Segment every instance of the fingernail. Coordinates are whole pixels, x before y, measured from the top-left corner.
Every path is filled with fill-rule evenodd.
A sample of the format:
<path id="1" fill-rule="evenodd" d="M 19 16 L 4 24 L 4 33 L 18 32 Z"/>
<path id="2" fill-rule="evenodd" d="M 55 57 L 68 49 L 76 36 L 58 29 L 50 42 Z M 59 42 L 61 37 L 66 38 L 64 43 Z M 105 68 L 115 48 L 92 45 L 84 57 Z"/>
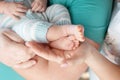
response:
<path id="1" fill-rule="evenodd" d="M 71 54 L 67 54 L 66 57 L 67 58 L 71 58 Z"/>

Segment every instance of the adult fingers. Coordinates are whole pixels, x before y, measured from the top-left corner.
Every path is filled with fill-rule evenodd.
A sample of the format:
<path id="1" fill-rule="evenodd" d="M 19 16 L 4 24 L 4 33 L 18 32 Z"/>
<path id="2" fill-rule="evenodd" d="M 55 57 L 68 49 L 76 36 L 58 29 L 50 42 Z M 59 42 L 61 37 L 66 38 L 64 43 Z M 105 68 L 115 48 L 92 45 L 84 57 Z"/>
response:
<path id="1" fill-rule="evenodd" d="M 22 8 L 27 10 L 28 8 L 22 4 L 18 4 L 17 7 L 18 8 Z"/>
<path id="2" fill-rule="evenodd" d="M 20 8 L 19 8 L 15 11 L 23 13 L 27 12 L 28 9 Z"/>
<path id="3" fill-rule="evenodd" d="M 44 48 L 42 44 L 40 46 L 38 43 L 34 42 L 26 42 L 26 46 L 30 47 L 33 51 L 34 52 L 39 56 L 44 57 L 49 56 L 47 55 L 49 54 L 44 52 Z M 45 54 L 44 55 L 44 53 L 45 53 Z"/>
<path id="4" fill-rule="evenodd" d="M 34 6 L 36 2 L 34 1 L 31 5 L 32 8 Z"/>
<path id="5" fill-rule="evenodd" d="M 40 45 L 34 42 L 28 42 L 26 45 L 32 49 L 33 51 L 34 52 L 39 56 L 48 60 L 60 63 L 63 59 L 64 58 L 62 54 L 62 52 L 56 51 L 51 49 L 47 46 Z M 55 52 L 56 52 L 56 53 L 55 54 Z M 59 53 L 59 54 L 58 55 L 58 53 Z"/>
<path id="6" fill-rule="evenodd" d="M 10 40 L 5 36 L 2 34 L 0 34 L 0 48 L 1 48 L 9 44 Z"/>
<path id="7" fill-rule="evenodd" d="M 33 7 L 32 6 L 32 11 L 35 11 L 36 13 L 36 9 L 39 7 L 39 3 L 35 3 Z"/>
<path id="8" fill-rule="evenodd" d="M 20 18 L 23 16 L 25 16 L 25 13 L 19 12 L 15 12 L 14 15 Z"/>
<path id="9" fill-rule="evenodd" d="M 13 66 L 15 68 L 23 68 L 24 69 L 29 68 L 36 64 L 36 61 L 34 60 L 31 60 L 27 61 L 23 63 L 18 64 Z"/>
<path id="10" fill-rule="evenodd" d="M 55 53 L 53 53 L 53 58 L 51 54 L 49 55 L 51 55 L 51 59 L 54 59 L 52 60 L 61 64 L 66 60 L 66 58 L 64 54 L 64 51 L 55 49 L 53 49 L 51 50 Z"/>
<path id="11" fill-rule="evenodd" d="M 15 48 L 13 48 L 14 52 L 16 49 L 16 54 L 17 55 L 13 56 L 13 59 L 15 56 L 16 61 L 18 61 L 18 63 L 25 62 L 29 60 L 35 56 L 35 52 L 34 54 L 32 50 L 28 48 L 23 45 L 19 44 L 20 45 L 15 45 Z M 17 52 L 18 51 L 20 52 Z"/>
<path id="12" fill-rule="evenodd" d="M 43 6 L 41 10 L 41 12 L 45 11 L 46 7 Z"/>
<path id="13" fill-rule="evenodd" d="M 17 16 L 13 14 L 11 14 L 10 17 L 18 21 L 20 18 Z"/>
<path id="14" fill-rule="evenodd" d="M 16 33 L 9 29 L 5 29 L 3 32 L 3 34 L 9 38 L 10 40 L 21 43 L 24 43 L 24 40 L 16 34 Z"/>
<path id="15" fill-rule="evenodd" d="M 35 9 L 36 13 L 37 11 L 41 12 L 41 10 L 43 7 L 44 6 L 40 5 Z"/>

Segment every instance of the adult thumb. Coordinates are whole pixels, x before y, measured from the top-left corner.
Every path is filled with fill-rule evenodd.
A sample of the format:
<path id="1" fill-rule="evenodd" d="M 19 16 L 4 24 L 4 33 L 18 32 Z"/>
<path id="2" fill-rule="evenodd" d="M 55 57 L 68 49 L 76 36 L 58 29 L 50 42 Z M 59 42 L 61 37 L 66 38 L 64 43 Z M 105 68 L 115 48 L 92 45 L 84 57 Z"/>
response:
<path id="1" fill-rule="evenodd" d="M 24 43 L 24 40 L 18 35 L 13 31 L 9 29 L 4 29 L 3 34 L 4 35 L 10 39 L 10 40 L 20 43 Z"/>

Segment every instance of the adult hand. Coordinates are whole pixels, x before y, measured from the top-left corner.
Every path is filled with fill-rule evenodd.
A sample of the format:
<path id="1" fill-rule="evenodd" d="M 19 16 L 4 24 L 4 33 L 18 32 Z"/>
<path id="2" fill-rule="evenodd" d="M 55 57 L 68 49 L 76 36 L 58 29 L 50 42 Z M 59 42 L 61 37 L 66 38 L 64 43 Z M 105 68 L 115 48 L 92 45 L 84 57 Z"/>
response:
<path id="1" fill-rule="evenodd" d="M 3 14 L 5 14 L 15 19 L 18 19 L 25 15 L 26 11 L 28 10 L 27 7 L 24 6 L 22 2 L 5 2 L 4 0 L 3 4 L 2 9 L 1 7 Z"/>
<path id="2" fill-rule="evenodd" d="M 22 68 L 27 68 L 33 66 L 36 62 L 37 61 L 30 59 L 36 55 L 29 49 L 24 45 L 24 41 L 17 35 L 16 34 L 16 33 L 10 30 L 6 29 L 2 30 L 0 30 L 0 62 L 1 62 L 11 67 Z"/>
<path id="3" fill-rule="evenodd" d="M 67 54 L 64 54 L 64 51 L 63 50 L 53 49 L 48 46 L 50 45 L 39 44 L 35 42 L 31 41 L 33 42 L 27 42 L 26 45 L 27 46 L 36 54 L 41 57 L 47 60 L 56 62 L 61 64 L 64 63 L 65 63 L 65 59 L 71 55 Z"/>
<path id="4" fill-rule="evenodd" d="M 32 50 L 39 56 L 48 60 L 60 63 L 62 66 L 70 64 L 70 65 L 73 64 L 82 64 L 87 58 L 88 56 L 89 58 L 89 53 L 95 50 L 97 51 L 96 48 L 95 48 L 89 44 L 89 43 L 85 41 L 86 42 L 81 43 L 81 44 L 77 49 L 69 51 L 64 51 L 55 49 L 51 49 L 47 47 L 49 46 L 44 46 L 39 44 L 35 42 L 29 42 L 28 41 L 27 46 L 31 48 L 31 50 Z"/>
<path id="5" fill-rule="evenodd" d="M 47 4 L 47 0 L 34 0 L 31 6 L 32 6 L 32 11 L 37 12 L 42 12 L 46 10 Z"/>
<path id="6" fill-rule="evenodd" d="M 69 51 L 65 51 L 64 54 L 70 54 L 72 55 L 68 58 L 66 60 L 68 64 L 80 64 L 84 63 L 87 59 L 89 56 L 90 58 L 90 53 L 94 51 L 97 51 L 97 49 L 95 48 L 90 44 L 86 41 L 82 43 L 81 44 L 76 50 Z"/>

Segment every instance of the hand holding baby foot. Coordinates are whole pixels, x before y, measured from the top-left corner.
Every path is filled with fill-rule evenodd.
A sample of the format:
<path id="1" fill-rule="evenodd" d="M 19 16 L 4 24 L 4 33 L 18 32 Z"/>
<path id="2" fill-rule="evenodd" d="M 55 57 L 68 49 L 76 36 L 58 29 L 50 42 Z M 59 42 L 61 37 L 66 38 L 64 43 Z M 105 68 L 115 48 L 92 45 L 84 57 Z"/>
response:
<path id="1" fill-rule="evenodd" d="M 62 66 L 60 67 L 65 67 L 69 65 L 75 64 L 79 64 L 83 63 L 89 54 L 86 54 L 90 52 L 88 51 L 91 51 L 91 48 L 87 48 L 87 50 L 84 49 L 87 47 L 89 47 L 89 45 L 85 42 L 82 43 L 81 46 L 80 46 L 76 49 L 75 50 L 65 51 L 56 49 L 52 49 L 45 45 L 45 46 L 41 44 L 39 44 L 35 42 L 27 42 L 26 46 L 27 45 L 30 49 L 31 47 L 31 51 L 32 50 L 39 56 L 47 60 L 56 62 L 60 64 Z"/>
<path id="2" fill-rule="evenodd" d="M 27 7 L 26 7 L 20 2 L 5 2 L 4 0 L 2 8 L 0 9 L 2 9 L 2 13 L 7 15 L 15 19 L 18 19 L 25 15 L 26 11 L 27 11 Z"/>
<path id="3" fill-rule="evenodd" d="M 68 65 L 81 64 L 85 62 L 86 62 L 86 61 L 88 58 L 89 57 L 92 55 L 90 53 L 97 50 L 98 49 L 96 49 L 86 41 L 82 43 L 77 49 L 70 51 L 65 51 L 64 54 L 66 54 L 66 61 L 65 65 L 67 62 Z M 68 58 L 67 56 L 68 54 Z M 70 57 L 69 58 L 69 56 L 70 56 Z"/>
<path id="4" fill-rule="evenodd" d="M 53 61 L 58 63 L 62 63 L 62 61 L 63 61 L 65 57 L 62 50 L 53 49 L 51 48 L 47 45 L 39 44 L 35 42 L 27 42 L 26 45 L 27 46 L 37 55 L 47 60 Z"/>
<path id="5" fill-rule="evenodd" d="M 51 27 L 50 27 L 48 31 L 47 36 L 48 41 L 51 41 L 50 46 L 57 49 L 67 50 L 71 50 L 75 49 L 79 46 L 80 42 L 84 42 L 85 40 L 84 32 L 84 28 L 82 26 L 78 25 L 63 25 L 59 26 L 55 25 Z"/>
<path id="6" fill-rule="evenodd" d="M 37 12 L 42 12 L 46 10 L 47 4 L 47 0 L 34 0 L 31 6 L 32 7 L 32 11 Z"/>

